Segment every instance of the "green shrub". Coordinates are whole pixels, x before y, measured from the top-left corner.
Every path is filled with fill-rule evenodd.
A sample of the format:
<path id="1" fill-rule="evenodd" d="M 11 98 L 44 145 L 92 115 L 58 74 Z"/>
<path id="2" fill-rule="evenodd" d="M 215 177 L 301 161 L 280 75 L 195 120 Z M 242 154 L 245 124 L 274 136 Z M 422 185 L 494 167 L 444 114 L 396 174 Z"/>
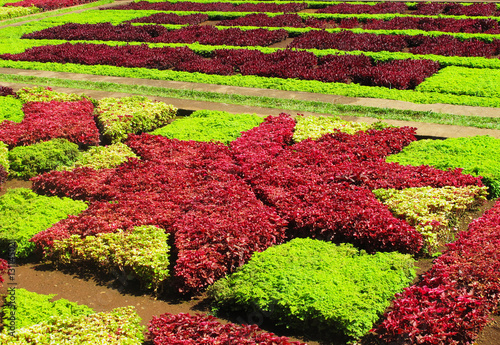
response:
<path id="1" fill-rule="evenodd" d="M 6 298 L 4 307 L 2 308 L 4 325 L 9 325 L 9 319 L 11 316 L 15 317 L 15 328 L 17 329 L 31 326 L 43 322 L 53 316 L 69 317 L 73 316 L 88 315 L 94 313 L 93 309 L 85 305 L 80 305 L 76 303 L 63 299 L 52 302 L 51 301 L 57 294 L 46 295 L 33 292 L 20 288 L 15 288 L 15 294 L 9 293 Z M 4 334 L 9 332 L 8 326 L 3 329 Z"/>
<path id="2" fill-rule="evenodd" d="M 130 233 L 125 233 L 120 230 L 115 233 L 104 233 L 93 236 L 88 236 L 83 239 L 76 234 L 66 239 L 54 241 L 54 246 L 48 250 L 45 257 L 56 263 L 71 265 L 93 264 L 107 272 L 119 271 L 124 278 L 130 279 L 136 277 L 148 288 L 153 288 L 156 293 L 160 285 L 169 275 L 169 264 L 168 257 L 170 248 L 167 243 L 168 236 L 165 231 L 154 226 L 138 226 Z"/>
<path id="3" fill-rule="evenodd" d="M 8 120 L 16 122 L 21 122 L 24 117 L 23 107 L 22 109 L 23 104 L 20 100 L 15 98 L 11 96 L 4 96 L 0 98 L 0 123 L 4 121 L 4 120 Z"/>
<path id="4" fill-rule="evenodd" d="M 62 101 L 76 101 L 80 100 L 86 96 L 77 95 L 73 93 L 69 94 L 55 91 L 48 87 L 35 86 L 30 88 L 23 88 L 16 92 L 16 93 L 19 98 L 23 103 L 32 102 L 39 102 Z"/>
<path id="5" fill-rule="evenodd" d="M 377 198 L 388 207 L 390 211 L 398 217 L 404 219 L 419 232 L 423 235 L 425 241 L 424 248 L 430 253 L 435 250 L 439 246 L 452 241 L 456 230 L 451 228 L 456 225 L 456 223 L 459 217 L 463 215 L 465 211 L 476 206 L 486 199 L 487 191 L 486 187 L 471 186 L 463 187 L 454 187 L 448 186 L 441 188 L 424 187 L 416 188 L 408 188 L 403 190 L 387 189 L 372 190 Z"/>
<path id="6" fill-rule="evenodd" d="M 72 165 L 68 167 L 60 167 L 59 170 L 72 170 L 81 167 L 87 167 L 95 169 L 103 169 L 115 167 L 125 162 L 128 158 L 133 157 L 138 158 L 138 156 L 126 145 L 122 143 L 116 143 L 108 146 L 96 146 L 92 147 L 87 151 L 82 153 L 76 162 Z"/>
<path id="7" fill-rule="evenodd" d="M 8 156 L 8 146 L 4 143 L 0 141 L 0 165 L 1 165 L 6 169 L 4 170 L 9 171 L 10 166 Z"/>
<path id="8" fill-rule="evenodd" d="M 20 178 L 27 179 L 35 176 L 41 173 L 53 170 L 62 165 L 70 165 L 77 160 L 80 154 L 77 144 L 72 143 L 65 139 L 57 138 L 49 141 L 43 142 L 28 146 L 19 146 L 12 149 L 9 153 L 9 157 L 10 171 L 11 175 Z"/>
<path id="9" fill-rule="evenodd" d="M 50 197 L 38 195 L 28 189 L 21 188 L 17 189 L 9 189 L 7 193 L 0 197 L 0 255 L 5 258 L 9 252 L 9 246 L 14 240 L 17 245 L 16 258 L 25 258 L 29 256 L 36 245 L 28 240 L 36 234 L 50 227 L 55 223 L 71 214 L 76 215 L 88 207 L 83 201 L 76 201 L 69 198 Z"/>
<path id="10" fill-rule="evenodd" d="M 113 345 L 138 345 L 142 344 L 144 339 L 143 332 L 143 326 L 140 325 L 141 319 L 137 314 L 134 307 L 129 307 L 117 308 L 109 312 L 104 312 L 92 314 L 85 316 L 76 316 L 72 317 L 58 316 L 51 318 L 46 321 L 33 326 L 16 330 L 15 336 L 11 336 L 4 334 L 0 334 L 0 344 L 19 345 L 37 344 L 80 345 L 88 344 Z"/>
<path id="11" fill-rule="evenodd" d="M 168 125 L 154 131 L 150 134 L 161 135 L 170 138 L 175 138 L 181 140 L 210 141 L 218 141 L 227 144 L 239 137 L 241 133 L 259 125 L 264 119 L 256 115 L 246 114 L 234 114 L 223 111 L 200 110 L 193 113 L 188 117 L 178 119 Z"/>
<path id="12" fill-rule="evenodd" d="M 102 134 L 113 143 L 119 142 L 125 140 L 130 133 L 136 133 L 150 131 L 167 124 L 169 120 L 175 117 L 177 110 L 174 106 L 160 102 L 150 101 L 147 97 L 139 96 L 131 96 L 133 97 L 113 98 L 103 98 L 98 103 L 98 119 L 103 130 Z"/>
<path id="13" fill-rule="evenodd" d="M 314 140 L 319 138 L 326 133 L 331 133 L 337 130 L 347 133 L 353 134 L 359 131 L 365 131 L 371 129 L 381 129 L 390 127 L 390 125 L 379 121 L 373 124 L 370 124 L 362 122 L 355 122 L 342 120 L 341 118 L 335 116 L 331 117 L 327 117 L 319 116 L 321 117 L 310 116 L 306 117 L 302 116 L 296 116 L 296 122 L 297 122 L 294 133 L 293 138 L 296 142 L 298 142 L 309 138 Z"/>
<path id="14" fill-rule="evenodd" d="M 327 242 L 306 238 L 298 238 L 284 244 L 269 248 L 261 253 L 255 253 L 250 261 L 233 274 L 216 282 L 208 291 L 217 307 L 227 310 L 241 310 L 252 311 L 256 308 L 279 324 L 302 330 L 324 332 L 327 336 L 337 332 L 356 339 L 367 333 L 389 305 L 395 294 L 410 284 L 415 275 L 411 256 L 394 252 L 369 255 L 348 244 L 337 245 Z"/>
<path id="15" fill-rule="evenodd" d="M 392 162 L 397 162 L 401 164 L 418 166 L 421 165 L 430 165 L 442 170 L 453 168 L 463 168 L 463 173 L 470 174 L 474 176 L 482 176 L 484 184 L 488 186 L 490 197 L 495 198 L 500 196 L 500 160 L 500 140 L 489 136 L 476 136 L 472 137 L 451 138 L 444 140 L 422 140 L 413 142 L 399 153 L 387 157 L 385 161 Z"/>

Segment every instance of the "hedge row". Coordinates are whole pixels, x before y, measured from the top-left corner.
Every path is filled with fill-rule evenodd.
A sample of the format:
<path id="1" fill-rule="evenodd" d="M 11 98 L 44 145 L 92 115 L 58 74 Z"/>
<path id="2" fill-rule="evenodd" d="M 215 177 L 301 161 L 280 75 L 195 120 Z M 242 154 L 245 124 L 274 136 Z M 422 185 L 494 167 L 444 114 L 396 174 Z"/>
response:
<path id="1" fill-rule="evenodd" d="M 108 169 L 116 167 L 125 162 L 130 158 L 138 158 L 127 145 L 119 142 L 108 146 L 94 146 L 89 148 L 89 150 L 81 153 L 76 161 L 71 166 L 59 166 L 57 170 L 71 170 L 84 167 L 95 169 Z"/>
<path id="2" fill-rule="evenodd" d="M 4 96 L 0 98 L 0 123 L 6 120 L 18 123 L 22 121 L 24 117 L 24 113 L 22 109 L 22 103 L 20 100 L 10 96 Z"/>
<path id="3" fill-rule="evenodd" d="M 490 314 L 498 310 L 500 291 L 500 263 L 498 259 L 500 238 L 500 204 L 496 203 L 494 207 L 470 224 L 468 230 L 460 233 L 457 240 L 449 245 L 444 254 L 435 260 L 432 269 L 424 274 L 419 283 L 406 289 L 397 296 L 391 311 L 384 315 L 384 320 L 376 330 L 384 341 L 405 344 L 424 344 L 443 345 L 453 343 L 467 344 L 473 342 L 482 328 L 488 323 Z"/>

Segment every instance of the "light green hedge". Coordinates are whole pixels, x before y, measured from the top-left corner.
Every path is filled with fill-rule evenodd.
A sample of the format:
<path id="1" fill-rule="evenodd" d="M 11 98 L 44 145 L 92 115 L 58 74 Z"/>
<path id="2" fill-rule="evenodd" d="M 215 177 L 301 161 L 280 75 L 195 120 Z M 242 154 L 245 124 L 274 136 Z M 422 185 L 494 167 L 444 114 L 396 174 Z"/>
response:
<path id="1" fill-rule="evenodd" d="M 373 124 L 370 124 L 362 122 L 355 122 L 342 120 L 341 118 L 335 116 L 329 117 L 317 116 L 297 116 L 296 121 L 297 123 L 295 127 L 293 138 L 296 142 L 298 142 L 309 138 L 315 140 L 327 133 L 332 133 L 337 131 L 353 134 L 359 131 L 365 131 L 371 129 L 381 129 L 389 127 L 389 125 L 380 121 Z"/>
<path id="2" fill-rule="evenodd" d="M 487 191 L 487 187 L 470 186 L 464 187 L 455 187 L 448 186 L 440 188 L 425 187 L 413 188 L 409 188 L 401 190 L 389 189 L 383 189 L 373 190 L 373 192 L 378 199 L 388 207 L 390 211 L 398 217 L 404 219 L 419 232 L 422 234 L 425 242 L 424 246 L 425 250 L 429 253 L 435 252 L 438 247 L 453 241 L 456 231 L 453 227 L 457 225 L 458 219 L 463 215 L 465 211 L 479 205 L 486 199 Z"/>
<path id="3" fill-rule="evenodd" d="M 307 238 L 301 239 L 297 238 L 287 243 L 269 248 L 261 253 L 255 253 L 249 262 L 231 275 L 216 282 L 208 291 L 218 309 L 239 311 L 243 310 L 251 312 L 255 308 L 278 324 L 295 329 L 323 333 L 323 335 L 342 334 L 352 338 L 359 338 L 366 334 L 372 327 L 397 293 L 410 284 L 415 274 L 412 257 L 395 252 L 389 253 L 380 252 L 370 256 L 348 244 L 337 245 Z"/>
<path id="4" fill-rule="evenodd" d="M 86 345 L 90 344 L 109 345 L 142 345 L 144 340 L 143 331 L 144 327 L 140 325 L 141 319 L 137 314 L 133 307 L 114 308 L 111 312 L 104 312 L 92 314 L 85 316 L 66 317 L 60 316 L 51 318 L 46 321 L 33 326 L 16 330 L 15 336 L 0 334 L 0 344 L 11 345 L 50 344 L 65 345 Z"/>
<path id="5" fill-rule="evenodd" d="M 11 293 L 7 294 L 4 307 L 2 308 L 4 328 L 2 333 L 8 333 L 10 324 L 9 317 L 15 317 L 15 328 L 18 329 L 28 327 L 45 321 L 52 317 L 68 317 L 93 314 L 94 310 L 87 306 L 78 304 L 64 299 L 59 299 L 53 302 L 51 301 L 57 294 L 46 295 L 35 293 L 22 288 L 16 288 L 14 294 Z M 10 307 L 15 305 L 15 308 Z"/>
<path id="6" fill-rule="evenodd" d="M 421 140 L 413 142 L 399 153 L 387 157 L 385 161 L 392 162 L 397 162 L 404 165 L 430 165 L 442 170 L 453 168 L 463 168 L 463 173 L 479 176 L 483 176 L 483 183 L 489 187 L 489 195 L 494 198 L 500 196 L 500 157 L 500 140 L 489 136 L 476 136 L 472 137 L 451 138 L 444 140 Z"/>
<path id="7" fill-rule="evenodd" d="M 129 147 L 122 143 L 116 143 L 108 146 L 96 146 L 90 147 L 88 151 L 83 152 L 78 159 L 73 165 L 59 167 L 58 170 L 72 170 L 76 168 L 85 167 L 96 169 L 102 169 L 113 168 L 123 163 L 132 157 L 139 158 Z"/>
<path id="8" fill-rule="evenodd" d="M 4 120 L 8 120 L 16 122 L 20 122 L 24 119 L 23 105 L 22 101 L 11 96 L 0 97 L 0 123 L 4 121 Z"/>
<path id="9" fill-rule="evenodd" d="M 152 101 L 143 96 L 131 96 L 133 97 L 113 98 L 104 98 L 99 100 L 97 110 L 97 117 L 101 127 L 103 136 L 113 143 L 121 142 L 127 138 L 128 134 L 144 132 L 150 131 L 165 125 L 176 116 L 177 110 L 174 106 L 161 102 Z"/>
<path id="10" fill-rule="evenodd" d="M 35 246 L 30 240 L 34 235 L 48 228 L 60 220 L 66 218 L 69 214 L 76 215 L 88 207 L 83 201 L 77 201 L 67 198 L 40 196 L 28 189 L 22 188 L 17 189 L 10 189 L 4 195 L 0 197 L 0 256 L 6 258 L 9 252 L 9 246 L 14 240 L 17 245 L 16 258 L 26 258 L 31 254 Z"/>
<path id="11" fill-rule="evenodd" d="M 73 235 L 66 239 L 54 241 L 54 245 L 47 250 L 45 257 L 57 264 L 82 266 L 80 265 L 91 264 L 107 273 L 114 271 L 126 279 L 138 278 L 146 288 L 151 288 L 156 292 L 162 282 L 169 277 L 169 254 L 170 248 L 167 242 L 168 236 L 165 231 L 154 226 L 139 226 L 129 233 L 119 231 L 115 233 L 104 233 L 83 238 L 77 235 Z"/>
<path id="12" fill-rule="evenodd" d="M 41 173 L 53 170 L 62 165 L 65 166 L 73 164 L 78 158 L 80 154 L 77 144 L 69 142 L 67 139 L 57 138 L 49 141 L 39 143 L 27 146 L 19 146 L 14 148 L 8 152 L 10 168 L 10 174 L 15 177 L 26 179 L 33 177 Z"/>
<path id="13" fill-rule="evenodd" d="M 245 114 L 234 114 L 223 111 L 200 110 L 193 112 L 189 117 L 180 118 L 168 125 L 151 132 L 151 134 L 160 135 L 170 138 L 175 138 L 181 140 L 210 141 L 218 141 L 227 144 L 236 139 L 240 136 L 242 132 L 257 126 L 265 120 L 257 115 Z"/>
<path id="14" fill-rule="evenodd" d="M 36 87 L 27 87 L 23 88 L 16 92 L 16 94 L 20 100 L 24 103 L 31 102 L 42 102 L 59 101 L 63 102 L 68 101 L 76 101 L 80 100 L 85 97 L 77 95 L 73 93 L 70 94 L 61 92 L 57 92 L 48 87 L 34 86 Z"/>
<path id="15" fill-rule="evenodd" d="M 0 141 L 0 165 L 2 165 L 8 173 L 10 166 L 8 156 L 8 145 Z"/>

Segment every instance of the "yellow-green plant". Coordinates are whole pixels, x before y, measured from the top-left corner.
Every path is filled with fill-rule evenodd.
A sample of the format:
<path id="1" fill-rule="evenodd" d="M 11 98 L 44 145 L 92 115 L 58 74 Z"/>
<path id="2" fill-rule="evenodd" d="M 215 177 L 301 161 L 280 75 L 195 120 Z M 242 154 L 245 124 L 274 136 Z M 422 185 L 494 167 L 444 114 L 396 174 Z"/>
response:
<path id="1" fill-rule="evenodd" d="M 103 169 L 115 167 L 123 163 L 132 157 L 138 158 L 138 156 L 126 145 L 122 143 L 117 143 L 107 146 L 96 146 L 92 147 L 87 151 L 82 153 L 78 159 L 73 165 L 66 167 L 60 167 L 60 170 L 72 170 L 76 168 L 85 167 L 96 169 Z"/>

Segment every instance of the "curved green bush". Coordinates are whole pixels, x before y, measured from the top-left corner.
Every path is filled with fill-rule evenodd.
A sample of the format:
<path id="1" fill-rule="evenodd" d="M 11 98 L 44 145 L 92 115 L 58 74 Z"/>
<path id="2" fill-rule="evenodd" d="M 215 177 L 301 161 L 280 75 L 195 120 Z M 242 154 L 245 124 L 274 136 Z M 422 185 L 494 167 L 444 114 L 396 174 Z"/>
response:
<path id="1" fill-rule="evenodd" d="M 473 137 L 450 138 L 445 140 L 421 140 L 413 142 L 399 153 L 386 158 L 386 162 L 397 162 L 404 165 L 430 165 L 442 170 L 453 168 L 463 168 L 463 173 L 470 174 L 474 176 L 482 176 L 484 184 L 488 186 L 490 197 L 495 198 L 500 196 L 500 160 L 500 140 L 489 136 L 477 136 Z"/>
<path id="2" fill-rule="evenodd" d="M 29 256 L 35 247 L 34 243 L 29 241 L 34 235 L 50 227 L 55 223 L 71 214 L 76 215 L 88 207 L 83 201 L 76 201 L 69 198 L 50 197 L 38 195 L 28 189 L 22 188 L 17 189 L 10 189 L 2 196 L 0 196 L 0 256 L 6 258 L 9 253 L 9 247 L 13 241 L 17 244 L 16 258 L 25 258 Z"/>
<path id="3" fill-rule="evenodd" d="M 34 86 L 36 87 L 27 87 L 23 88 L 16 92 L 16 94 L 20 100 L 24 103 L 31 102 L 42 102 L 59 101 L 63 102 L 68 101 L 76 101 L 81 100 L 84 96 L 77 95 L 73 93 L 70 94 L 66 93 L 53 91 L 50 87 Z"/>
<path id="4" fill-rule="evenodd" d="M 265 120 L 257 115 L 243 114 L 234 114 L 223 111 L 200 110 L 193 112 L 189 117 L 180 118 L 168 125 L 151 132 L 151 134 L 160 135 L 170 138 L 175 138 L 181 140 L 208 141 L 218 141 L 227 144 L 236 139 L 240 136 L 242 132 L 257 126 Z"/>
<path id="5" fill-rule="evenodd" d="M 354 338 L 358 338 L 366 334 L 372 327 L 397 293 L 410 284 L 415 274 L 412 257 L 395 252 L 370 255 L 347 244 L 336 245 L 331 243 L 307 238 L 297 238 L 287 243 L 269 248 L 261 253 L 255 253 L 250 261 L 233 274 L 216 282 L 208 291 L 218 309 L 245 311 L 253 312 L 256 308 L 270 319 L 281 325 L 302 330 L 321 332 L 327 335 L 338 333 Z"/>
<path id="6" fill-rule="evenodd" d="M 49 141 L 43 142 L 28 146 L 19 146 L 12 149 L 9 153 L 10 174 L 18 178 L 27 179 L 35 176 L 41 173 L 53 170 L 62 165 L 70 165 L 77 160 L 80 154 L 77 144 L 72 143 L 65 139 L 57 138 Z"/>
<path id="7" fill-rule="evenodd" d="M 15 325 L 16 329 L 27 327 L 43 322 L 53 316 L 68 317 L 93 314 L 94 310 L 86 305 L 82 305 L 62 299 L 52 302 L 51 300 L 58 295 L 54 294 L 47 295 L 35 293 L 22 288 L 15 288 L 15 294 L 9 293 L 5 300 L 5 304 L 2 309 L 4 326 L 3 333 L 9 333 L 9 319 L 11 315 L 15 317 Z"/>
<path id="8" fill-rule="evenodd" d="M 1 141 L 0 142 L 0 165 L 2 165 L 8 173 L 10 167 L 8 155 L 8 145 L 7 145 Z"/>
<path id="9" fill-rule="evenodd" d="M 5 120 L 9 120 L 15 122 L 20 122 L 24 119 L 23 105 L 22 101 L 11 96 L 0 97 L 0 123 Z"/>

